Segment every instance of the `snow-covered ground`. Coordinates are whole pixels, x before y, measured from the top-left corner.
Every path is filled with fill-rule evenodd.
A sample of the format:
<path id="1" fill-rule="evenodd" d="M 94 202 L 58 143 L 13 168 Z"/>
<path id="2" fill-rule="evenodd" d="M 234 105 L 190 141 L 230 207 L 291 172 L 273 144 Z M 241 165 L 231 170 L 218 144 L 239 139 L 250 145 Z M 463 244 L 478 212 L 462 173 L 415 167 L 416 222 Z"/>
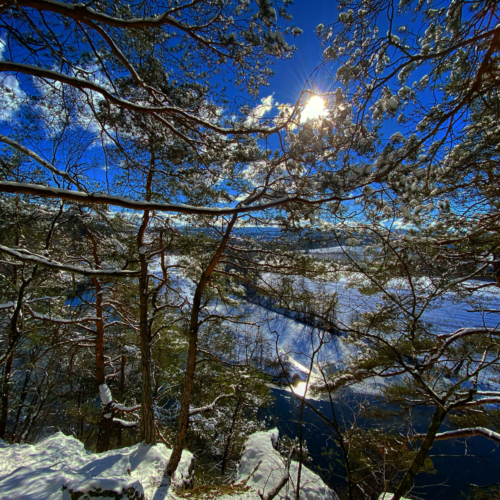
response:
<path id="1" fill-rule="evenodd" d="M 189 451 L 184 451 L 172 485 L 165 473 L 171 451 L 163 444 L 148 446 L 142 444 L 98 454 L 88 453 L 76 438 L 58 433 L 34 445 L 7 445 L 0 441 L 0 498 L 12 500 L 69 500 L 76 498 L 83 500 L 113 498 L 117 500 L 171 500 L 183 498 L 182 492 L 193 476 L 195 463 L 193 455 Z M 248 437 L 235 482 L 235 493 L 227 493 L 218 497 L 226 500 L 233 499 L 260 500 L 259 494 L 266 494 L 278 484 L 286 470 L 285 460 L 274 448 L 278 439 L 277 428 L 267 432 L 258 432 Z M 301 475 L 301 489 L 300 498 L 306 500 L 337 500 L 336 494 L 326 486 L 318 476 L 304 466 Z M 275 499 L 287 498 L 294 493 L 297 482 L 298 462 L 291 462 L 290 478 Z M 214 498 L 213 492 L 206 497 Z M 201 494 L 195 498 L 206 498 Z"/>
<path id="2" fill-rule="evenodd" d="M 72 493 L 81 492 L 91 496 L 98 488 L 124 495 L 120 498 L 159 500 L 167 498 L 170 491 L 170 479 L 164 474 L 171 452 L 164 444 L 149 446 L 140 444 L 127 448 L 95 454 L 86 451 L 83 444 L 74 437 L 65 435 L 60 432 L 34 445 L 24 444 L 6 445 L 0 442 L 0 498 L 14 500 L 70 500 Z M 190 481 L 194 464 L 193 454 L 184 450 L 173 484 L 180 487 Z M 87 500 L 88 496 L 81 496 L 79 500 Z"/>
<path id="3" fill-rule="evenodd" d="M 277 428 L 269 431 L 256 432 L 247 439 L 238 470 L 237 483 L 245 482 L 246 485 L 250 486 L 261 494 L 266 495 L 274 486 L 278 484 L 286 471 L 286 459 L 275 450 L 279 435 Z M 308 500 L 338 500 L 337 496 L 331 489 L 326 486 L 319 476 L 303 466 L 301 471 L 300 490 L 300 498 Z M 292 460 L 289 472 L 289 479 L 276 498 L 295 498 L 299 464 Z"/>

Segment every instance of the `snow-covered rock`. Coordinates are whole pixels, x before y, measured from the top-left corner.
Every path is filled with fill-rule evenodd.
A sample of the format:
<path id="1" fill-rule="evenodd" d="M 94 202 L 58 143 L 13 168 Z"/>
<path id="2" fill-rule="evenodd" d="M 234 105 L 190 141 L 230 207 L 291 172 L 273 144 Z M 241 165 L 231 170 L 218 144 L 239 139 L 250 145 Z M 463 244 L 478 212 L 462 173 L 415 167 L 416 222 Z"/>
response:
<path id="1" fill-rule="evenodd" d="M 247 439 L 242 457 L 239 465 L 236 483 L 243 483 L 260 493 L 265 495 L 280 481 L 286 471 L 285 459 L 275 448 L 280 433 L 276 428 L 266 432 L 264 431 L 254 433 Z M 303 465 L 301 473 L 300 486 L 300 498 L 306 500 L 338 500 L 337 495 L 323 482 L 319 476 Z M 280 491 L 276 499 L 295 497 L 295 489 L 297 484 L 298 462 L 292 461 L 290 468 L 290 479 Z"/>
<path id="2" fill-rule="evenodd" d="M 171 498 L 171 483 L 165 472 L 172 451 L 163 444 L 152 446 L 140 444 L 126 448 L 95 454 L 86 451 L 82 443 L 73 437 L 58 433 L 34 445 L 19 445 L 3 446 L 0 455 L 0 497 L 21 500 L 69 500 L 72 493 L 80 492 L 89 495 L 99 491 L 119 494 L 113 498 L 153 500 Z M 183 487 L 192 480 L 194 457 L 190 452 L 184 451 L 173 481 L 173 487 Z M 80 500 L 85 500 L 86 496 L 80 496 Z"/>
<path id="3" fill-rule="evenodd" d="M 63 487 L 63 490 L 68 492 L 72 499 L 77 498 L 80 500 L 94 500 L 100 498 L 135 500 L 144 500 L 144 491 L 142 485 L 139 481 L 121 477 L 119 478 L 97 478 L 80 481 L 73 481 Z"/>

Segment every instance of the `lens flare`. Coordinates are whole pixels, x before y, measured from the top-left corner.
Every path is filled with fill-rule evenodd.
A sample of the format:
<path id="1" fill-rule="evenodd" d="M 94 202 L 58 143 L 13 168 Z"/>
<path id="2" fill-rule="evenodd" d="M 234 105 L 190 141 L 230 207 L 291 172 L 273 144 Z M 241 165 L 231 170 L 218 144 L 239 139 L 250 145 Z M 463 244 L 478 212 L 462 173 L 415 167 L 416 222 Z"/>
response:
<path id="1" fill-rule="evenodd" d="M 310 119 L 315 119 L 320 117 L 324 115 L 326 111 L 325 108 L 326 104 L 320 96 L 313 95 L 309 100 L 305 106 L 301 114 L 301 121 L 305 122 Z"/>
<path id="2" fill-rule="evenodd" d="M 302 382 L 301 380 L 295 387 L 292 387 L 292 392 L 296 395 L 300 397 L 304 397 L 306 392 L 307 385 L 306 382 Z"/>

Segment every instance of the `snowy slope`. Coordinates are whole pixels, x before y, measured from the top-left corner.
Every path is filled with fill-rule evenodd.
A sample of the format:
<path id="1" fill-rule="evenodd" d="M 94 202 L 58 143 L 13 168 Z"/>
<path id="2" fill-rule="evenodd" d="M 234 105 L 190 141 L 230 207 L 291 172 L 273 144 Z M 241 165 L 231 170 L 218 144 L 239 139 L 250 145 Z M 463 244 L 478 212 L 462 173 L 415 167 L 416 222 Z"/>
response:
<path id="1" fill-rule="evenodd" d="M 7 445 L 0 439 L 0 498 L 12 500 L 71 500 L 72 496 L 81 500 L 115 499 L 120 500 L 178 500 L 182 497 L 178 490 L 190 483 L 194 472 L 194 457 L 190 452 L 184 451 L 172 485 L 165 473 L 171 451 L 165 445 L 147 446 L 142 444 L 98 454 L 88 453 L 76 438 L 57 433 L 34 445 Z M 239 493 L 220 495 L 222 499 L 260 500 L 259 492 L 269 491 L 280 479 L 284 470 L 282 458 L 273 446 L 278 437 L 278 430 L 259 432 L 248 437 L 238 473 Z M 304 467 L 302 473 L 300 499 L 337 500 L 337 496 L 327 487 L 319 477 Z M 291 481 L 282 491 L 292 494 L 297 475 L 297 462 L 291 465 Z M 203 494 L 195 498 L 205 498 Z M 207 498 L 214 498 L 212 493 Z M 275 499 L 283 498 L 280 494 Z"/>
<path id="2" fill-rule="evenodd" d="M 276 428 L 269 431 L 256 432 L 247 439 L 238 470 L 237 483 L 245 482 L 261 494 L 267 494 L 280 481 L 286 470 L 284 458 L 274 448 L 277 442 L 279 433 Z M 319 476 L 303 466 L 301 471 L 300 492 L 300 499 L 307 500 L 338 500 L 337 496 L 331 489 L 326 486 Z M 292 461 L 290 468 L 290 478 L 275 498 L 295 498 L 295 489 L 297 484 L 298 470 L 298 462 Z"/>
<path id="3" fill-rule="evenodd" d="M 127 448 L 96 454 L 87 452 L 82 443 L 75 438 L 59 432 L 35 445 L 10 445 L 0 444 L 0 498 L 14 500 L 70 500 L 69 491 L 78 492 L 89 492 L 98 488 L 119 493 L 129 490 L 137 495 L 129 498 L 156 500 L 169 498 L 170 486 L 170 479 L 164 475 L 171 451 L 163 444 L 148 446 L 140 444 Z M 179 486 L 190 481 L 194 462 L 193 454 L 184 450 L 173 484 Z"/>

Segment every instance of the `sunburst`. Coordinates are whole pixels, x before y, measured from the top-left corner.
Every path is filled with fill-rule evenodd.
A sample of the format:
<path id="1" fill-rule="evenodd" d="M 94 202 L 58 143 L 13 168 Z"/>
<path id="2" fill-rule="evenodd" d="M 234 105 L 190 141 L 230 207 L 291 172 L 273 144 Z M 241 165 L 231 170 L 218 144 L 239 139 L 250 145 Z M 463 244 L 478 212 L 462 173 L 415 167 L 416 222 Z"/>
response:
<path id="1" fill-rule="evenodd" d="M 305 122 L 310 119 L 315 119 L 325 115 L 326 111 L 326 103 L 319 95 L 314 95 L 310 97 L 301 114 L 301 121 Z"/>

